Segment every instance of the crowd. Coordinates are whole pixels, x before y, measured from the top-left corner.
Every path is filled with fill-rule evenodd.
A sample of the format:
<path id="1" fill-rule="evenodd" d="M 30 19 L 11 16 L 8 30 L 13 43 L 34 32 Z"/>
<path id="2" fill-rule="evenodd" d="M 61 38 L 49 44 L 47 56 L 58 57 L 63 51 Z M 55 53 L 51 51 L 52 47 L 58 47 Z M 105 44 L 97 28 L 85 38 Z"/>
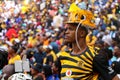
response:
<path id="1" fill-rule="evenodd" d="M 71 50 L 71 45 L 68 45 L 64 43 L 64 34 L 66 30 L 66 26 L 65 21 L 67 21 L 67 17 L 69 16 L 68 10 L 71 4 L 74 2 L 82 9 L 86 9 L 91 11 L 94 15 L 94 21 L 97 27 L 97 28 L 93 30 L 89 30 L 86 40 L 87 45 L 93 47 L 98 51 L 103 48 L 108 47 L 111 51 L 112 49 L 112 56 L 110 56 L 109 61 L 109 65 L 110 65 L 115 61 L 119 61 L 120 59 L 120 53 L 119 55 L 120 49 L 120 0 L 66 0 L 27 0 L 23 1 L 19 0 L 10 1 L 5 0 L 0 2 L 0 79 L 3 80 L 18 80 L 22 77 L 24 76 L 24 80 L 25 78 L 28 80 L 60 80 L 60 71 L 61 71 L 60 67 L 61 67 L 59 62 L 57 58 L 62 51 L 70 52 Z M 25 65 L 21 64 L 23 63 L 27 65 Z"/>

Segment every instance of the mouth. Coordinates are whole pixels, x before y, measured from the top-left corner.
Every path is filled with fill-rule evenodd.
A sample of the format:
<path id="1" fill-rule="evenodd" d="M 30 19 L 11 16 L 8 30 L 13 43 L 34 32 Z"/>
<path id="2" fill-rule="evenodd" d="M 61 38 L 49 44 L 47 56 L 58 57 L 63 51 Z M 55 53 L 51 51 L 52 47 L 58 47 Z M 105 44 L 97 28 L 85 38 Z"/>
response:
<path id="1" fill-rule="evenodd" d="M 66 36 L 65 35 L 64 39 L 68 39 L 70 37 Z"/>

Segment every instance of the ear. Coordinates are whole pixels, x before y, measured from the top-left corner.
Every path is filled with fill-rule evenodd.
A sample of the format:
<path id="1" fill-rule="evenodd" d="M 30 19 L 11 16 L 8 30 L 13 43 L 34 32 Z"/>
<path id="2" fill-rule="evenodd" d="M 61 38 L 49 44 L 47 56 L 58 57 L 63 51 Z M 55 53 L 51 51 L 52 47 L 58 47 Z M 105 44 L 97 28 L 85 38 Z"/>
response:
<path id="1" fill-rule="evenodd" d="M 83 30 L 79 30 L 78 33 L 78 38 L 82 38 L 86 37 L 86 32 Z"/>

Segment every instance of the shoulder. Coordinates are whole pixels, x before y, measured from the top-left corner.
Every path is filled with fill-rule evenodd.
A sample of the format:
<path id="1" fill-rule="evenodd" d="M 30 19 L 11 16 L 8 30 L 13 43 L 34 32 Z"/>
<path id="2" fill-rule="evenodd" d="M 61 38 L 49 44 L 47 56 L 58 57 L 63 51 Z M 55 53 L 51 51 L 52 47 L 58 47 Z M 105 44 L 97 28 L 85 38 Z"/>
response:
<path id="1" fill-rule="evenodd" d="M 64 51 L 60 51 L 57 55 L 57 57 L 64 56 L 69 54 L 69 52 Z"/>
<path id="2" fill-rule="evenodd" d="M 99 50 L 97 48 L 90 46 L 88 46 L 88 51 L 92 53 L 97 54 L 96 51 L 97 50 Z"/>
<path id="3" fill-rule="evenodd" d="M 14 58 L 21 58 L 20 55 L 16 55 Z"/>

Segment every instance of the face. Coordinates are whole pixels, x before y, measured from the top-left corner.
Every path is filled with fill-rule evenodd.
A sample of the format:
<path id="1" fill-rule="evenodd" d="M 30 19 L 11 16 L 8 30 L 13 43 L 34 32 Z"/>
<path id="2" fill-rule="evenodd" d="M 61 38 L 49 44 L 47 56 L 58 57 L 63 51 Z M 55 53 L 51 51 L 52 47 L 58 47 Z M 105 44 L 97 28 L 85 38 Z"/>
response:
<path id="1" fill-rule="evenodd" d="M 114 54 L 116 57 L 120 57 L 120 50 L 116 45 L 114 48 Z"/>
<path id="2" fill-rule="evenodd" d="M 66 25 L 65 38 L 65 40 L 64 38 L 65 43 L 71 43 L 75 42 L 75 32 L 76 28 L 74 27 L 77 27 L 70 24 L 66 24 Z"/>
<path id="3" fill-rule="evenodd" d="M 32 68 L 30 69 L 31 71 L 31 75 L 35 75 L 39 72 L 37 71 Z"/>
<path id="4" fill-rule="evenodd" d="M 64 42 L 67 43 L 75 43 L 76 41 L 76 29 L 78 25 L 79 24 L 67 24 L 66 26 L 65 37 Z M 77 38 L 78 40 L 83 39 L 85 39 L 87 34 L 86 30 L 87 31 L 88 30 L 84 27 L 79 27 L 79 29 L 77 31 Z"/>
<path id="5" fill-rule="evenodd" d="M 9 54 L 14 53 L 14 51 L 10 46 L 8 50 L 8 52 L 11 53 Z"/>

